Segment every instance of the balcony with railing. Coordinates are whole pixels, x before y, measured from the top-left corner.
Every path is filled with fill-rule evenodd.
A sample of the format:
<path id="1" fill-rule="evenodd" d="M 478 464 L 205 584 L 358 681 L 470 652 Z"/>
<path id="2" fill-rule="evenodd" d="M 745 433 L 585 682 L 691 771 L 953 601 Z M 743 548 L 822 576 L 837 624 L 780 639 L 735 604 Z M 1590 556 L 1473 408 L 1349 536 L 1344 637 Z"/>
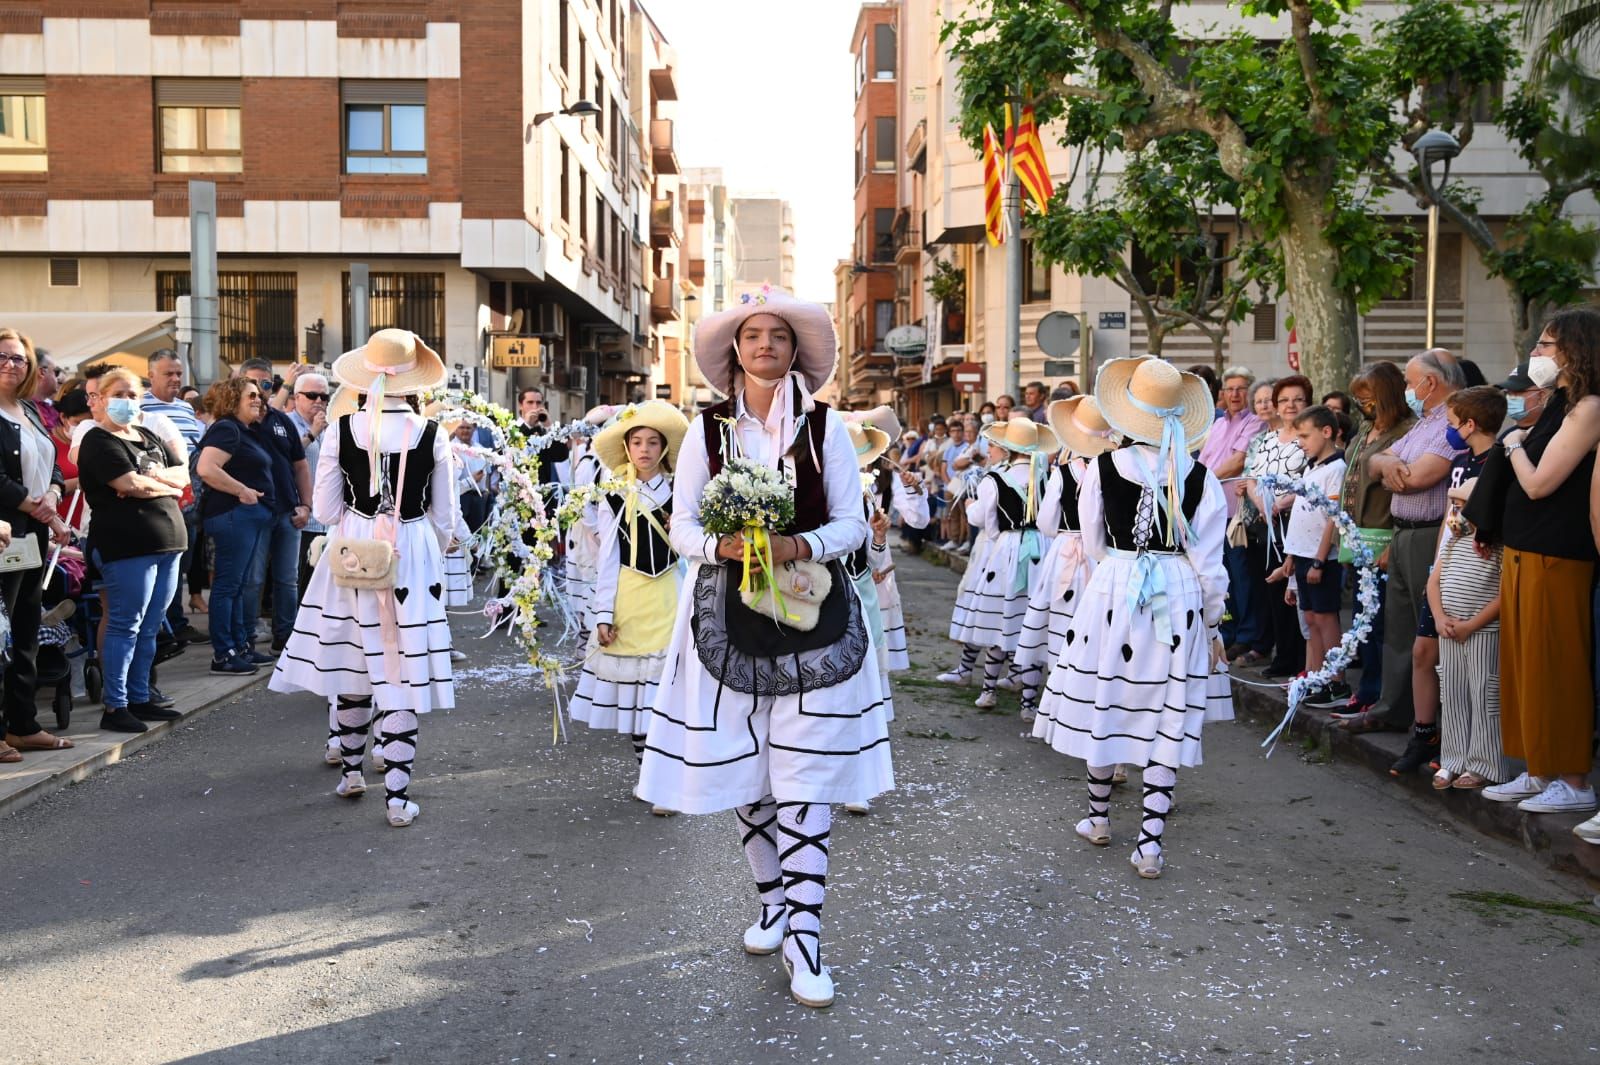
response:
<path id="1" fill-rule="evenodd" d="M 651 301 L 652 319 L 657 322 L 679 321 L 682 317 L 683 294 L 675 279 L 670 277 L 656 279 L 653 284 Z"/>
<path id="2" fill-rule="evenodd" d="M 679 174 L 680 170 L 674 143 L 673 119 L 652 119 L 650 123 L 649 138 L 652 160 L 652 166 L 655 172 L 661 174 Z"/>

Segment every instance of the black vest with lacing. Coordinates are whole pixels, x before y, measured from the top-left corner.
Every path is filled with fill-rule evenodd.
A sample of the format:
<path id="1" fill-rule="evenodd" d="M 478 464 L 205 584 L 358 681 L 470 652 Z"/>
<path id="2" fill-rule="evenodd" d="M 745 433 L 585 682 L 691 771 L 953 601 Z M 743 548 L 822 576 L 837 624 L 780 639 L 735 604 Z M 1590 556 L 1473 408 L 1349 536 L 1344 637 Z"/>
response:
<path id="1" fill-rule="evenodd" d="M 1081 523 L 1078 504 L 1078 483 L 1068 468 L 1058 464 L 1054 469 L 1054 473 L 1061 481 L 1060 505 L 1061 509 L 1060 526 L 1061 531 L 1081 531 Z"/>
<path id="2" fill-rule="evenodd" d="M 1036 520 L 1027 517 L 1027 508 L 1026 499 L 997 471 L 986 475 L 995 481 L 997 489 L 997 518 L 1000 532 L 1037 528 Z M 1031 467 L 1028 475 L 1032 477 Z"/>
<path id="3" fill-rule="evenodd" d="M 678 556 L 666 538 L 661 535 L 646 516 L 652 512 L 657 515 L 657 521 L 664 529 L 672 511 L 672 501 L 670 497 L 658 505 L 647 505 L 647 501 L 641 498 L 631 527 L 622 517 L 625 509 L 625 495 L 613 492 L 605 497 L 618 523 L 618 546 L 621 565 L 651 577 L 659 576 L 678 563 Z M 638 543 L 636 559 L 633 545 Z"/>
<path id="4" fill-rule="evenodd" d="M 381 457 L 381 477 L 387 483 L 390 498 L 398 499 L 397 510 L 401 521 L 413 521 L 423 517 L 431 504 L 431 479 L 434 466 L 434 440 L 438 430 L 437 422 L 427 421 L 406 460 L 405 485 L 397 485 L 401 465 L 399 453 L 384 453 Z M 343 494 L 346 509 L 364 517 L 376 517 L 383 506 L 380 496 L 370 491 L 369 452 L 356 441 L 351 424 L 354 414 L 339 418 L 340 447 L 339 462 L 344 481 Z M 404 412 L 392 412 L 394 417 L 404 419 Z"/>
<path id="5" fill-rule="evenodd" d="M 1147 499 L 1145 484 L 1124 477 L 1113 460 L 1111 452 L 1105 452 L 1098 457 L 1107 541 L 1110 547 L 1131 552 L 1146 549 L 1156 551 L 1174 551 L 1175 539 L 1169 537 L 1167 516 L 1155 499 Z M 1186 518 L 1192 521 L 1203 496 L 1206 468 L 1195 461 L 1182 486 L 1181 509 Z M 1142 545 L 1136 541 L 1141 506 L 1150 507 L 1150 533 L 1148 542 Z M 1144 461 L 1153 465 L 1154 459 L 1144 456 Z"/>

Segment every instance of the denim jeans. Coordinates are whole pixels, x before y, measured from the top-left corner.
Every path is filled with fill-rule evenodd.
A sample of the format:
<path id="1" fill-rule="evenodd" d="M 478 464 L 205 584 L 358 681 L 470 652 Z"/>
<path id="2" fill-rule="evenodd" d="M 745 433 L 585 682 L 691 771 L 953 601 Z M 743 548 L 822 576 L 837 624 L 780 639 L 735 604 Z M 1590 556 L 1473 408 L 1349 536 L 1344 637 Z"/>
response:
<path id="1" fill-rule="evenodd" d="M 255 593 L 249 601 L 254 614 L 250 618 L 246 635 L 253 636 L 255 629 L 255 617 L 259 615 L 261 589 L 271 579 L 272 635 L 276 641 L 286 640 L 293 628 L 299 606 L 299 565 L 301 541 L 301 530 L 293 526 L 291 512 L 274 516 L 268 527 L 266 542 L 256 556 L 253 586 Z"/>
<path id="2" fill-rule="evenodd" d="M 1384 617 L 1386 608 L 1387 582 L 1381 578 L 1378 583 L 1378 607 L 1374 617 L 1370 637 L 1359 646 L 1359 661 L 1362 672 L 1356 692 L 1360 702 L 1369 705 L 1376 703 L 1381 693 L 1382 671 L 1385 631 Z M 1358 613 L 1361 605 L 1358 601 L 1354 607 Z"/>
<path id="3" fill-rule="evenodd" d="M 180 582 L 175 588 L 166 612 L 167 619 L 173 633 L 178 633 L 188 624 L 185 608 L 185 602 L 182 595 L 181 578 L 191 571 L 193 553 L 197 541 L 198 521 L 194 523 L 186 522 L 187 541 L 188 546 L 182 554 L 179 568 Z"/>
<path id="4" fill-rule="evenodd" d="M 255 620 L 250 616 L 259 602 L 261 583 L 259 559 L 264 560 L 273 516 L 267 508 L 259 504 L 247 506 L 241 504 L 223 514 L 204 520 L 205 532 L 214 545 L 214 570 L 210 602 L 210 635 L 215 657 L 223 658 L 244 652 L 249 648 Z"/>
<path id="5" fill-rule="evenodd" d="M 1231 620 L 1224 621 L 1219 627 L 1219 633 L 1226 646 L 1238 644 L 1253 648 L 1261 644 L 1263 635 L 1260 615 L 1263 605 L 1254 594 L 1255 588 L 1248 562 L 1248 548 L 1244 546 L 1225 546 L 1223 560 L 1229 577 L 1228 610 Z"/>
<path id="6" fill-rule="evenodd" d="M 107 607 L 107 618 L 102 650 L 104 677 L 104 704 L 108 709 L 149 702 L 149 675 L 155 659 L 157 636 L 177 583 L 181 553 L 175 552 L 140 556 L 107 562 L 96 553 L 96 563 L 101 571 Z"/>

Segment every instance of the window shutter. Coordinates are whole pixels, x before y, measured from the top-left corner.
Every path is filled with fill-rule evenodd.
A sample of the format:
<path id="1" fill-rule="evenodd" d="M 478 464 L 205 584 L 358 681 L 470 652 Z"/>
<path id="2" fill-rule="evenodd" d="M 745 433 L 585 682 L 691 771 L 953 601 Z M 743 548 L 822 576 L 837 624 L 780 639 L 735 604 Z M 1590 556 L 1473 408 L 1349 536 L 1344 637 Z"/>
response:
<path id="1" fill-rule="evenodd" d="M 380 105 L 385 104 L 426 105 L 427 81 L 379 80 L 346 80 L 341 83 L 342 100 L 348 104 Z"/>
<path id="2" fill-rule="evenodd" d="M 76 258 L 51 258 L 48 264 L 48 287 L 80 287 L 80 261 Z"/>
<path id="3" fill-rule="evenodd" d="M 156 106 L 204 106 L 237 107 L 241 106 L 241 81 L 234 79 L 179 78 L 156 79 Z"/>
<path id="4" fill-rule="evenodd" d="M 1255 342 L 1270 342 L 1276 340 L 1276 307 L 1274 303 L 1261 303 L 1254 307 L 1252 313 L 1253 334 L 1251 339 Z"/>

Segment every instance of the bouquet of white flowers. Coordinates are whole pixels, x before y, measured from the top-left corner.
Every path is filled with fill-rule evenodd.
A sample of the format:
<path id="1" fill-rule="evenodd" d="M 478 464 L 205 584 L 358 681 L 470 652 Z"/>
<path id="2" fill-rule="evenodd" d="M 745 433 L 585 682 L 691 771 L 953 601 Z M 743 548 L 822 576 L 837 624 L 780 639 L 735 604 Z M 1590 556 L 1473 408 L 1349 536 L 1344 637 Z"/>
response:
<path id="1" fill-rule="evenodd" d="M 773 577 L 776 573 L 769 534 L 792 523 L 795 513 L 793 492 L 783 471 L 735 456 L 729 459 L 718 474 L 708 482 L 701 495 L 699 514 L 702 526 L 713 535 L 742 534 L 744 544 L 743 573 L 739 589 L 750 606 L 762 598 L 770 600 L 772 615 L 786 621 L 789 615 Z"/>

